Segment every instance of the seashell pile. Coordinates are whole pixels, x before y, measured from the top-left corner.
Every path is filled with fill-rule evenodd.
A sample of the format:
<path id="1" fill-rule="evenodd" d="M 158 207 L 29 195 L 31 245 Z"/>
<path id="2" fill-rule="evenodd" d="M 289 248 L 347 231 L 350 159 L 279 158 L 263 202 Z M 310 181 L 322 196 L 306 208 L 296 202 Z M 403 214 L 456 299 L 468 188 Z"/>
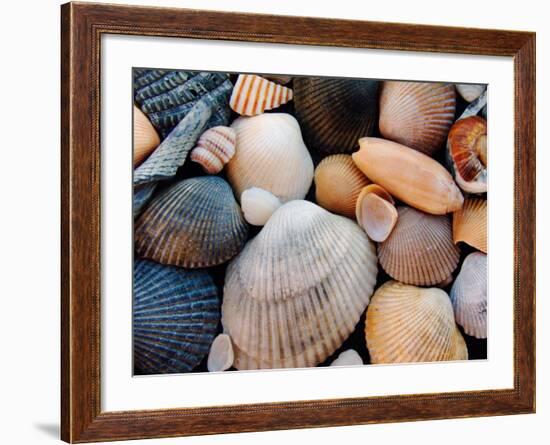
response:
<path id="1" fill-rule="evenodd" d="M 326 78 L 272 74 L 237 74 L 141 68 L 133 70 L 134 301 L 133 308 L 134 373 L 142 375 L 176 373 L 422 362 L 487 358 L 487 85 Z"/>

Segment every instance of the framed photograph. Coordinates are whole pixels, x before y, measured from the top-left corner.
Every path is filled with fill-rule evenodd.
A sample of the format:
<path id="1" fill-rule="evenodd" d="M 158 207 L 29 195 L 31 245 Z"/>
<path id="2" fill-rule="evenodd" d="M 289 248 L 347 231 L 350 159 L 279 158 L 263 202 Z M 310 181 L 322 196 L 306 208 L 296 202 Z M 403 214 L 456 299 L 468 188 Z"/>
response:
<path id="1" fill-rule="evenodd" d="M 535 33 L 115 5 L 68 3 L 62 6 L 62 377 L 62 439 L 71 443 L 435 419 L 533 413 L 535 408 Z"/>

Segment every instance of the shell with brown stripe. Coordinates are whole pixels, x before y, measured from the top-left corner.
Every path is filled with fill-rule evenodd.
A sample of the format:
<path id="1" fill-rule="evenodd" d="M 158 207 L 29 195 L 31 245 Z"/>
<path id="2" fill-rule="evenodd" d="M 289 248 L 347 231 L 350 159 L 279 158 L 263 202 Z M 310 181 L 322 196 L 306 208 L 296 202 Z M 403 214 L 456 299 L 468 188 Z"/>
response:
<path id="1" fill-rule="evenodd" d="M 236 112 L 244 116 L 254 116 L 263 113 L 264 111 L 276 108 L 290 101 L 293 97 L 293 90 L 277 84 L 257 75 L 241 74 L 238 78 L 232 93 L 230 100 L 230 107 Z"/>

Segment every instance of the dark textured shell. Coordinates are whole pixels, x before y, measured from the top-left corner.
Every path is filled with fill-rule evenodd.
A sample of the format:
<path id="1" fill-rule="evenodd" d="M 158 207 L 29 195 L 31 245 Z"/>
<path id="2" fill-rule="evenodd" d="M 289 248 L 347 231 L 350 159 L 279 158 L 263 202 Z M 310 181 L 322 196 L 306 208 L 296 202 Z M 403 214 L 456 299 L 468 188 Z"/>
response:
<path id="1" fill-rule="evenodd" d="M 378 96 L 379 82 L 370 80 L 317 78 L 306 77 L 293 79 L 294 96 L 296 115 L 299 121 L 307 147 L 316 149 L 323 155 L 339 153 L 352 153 L 358 146 L 358 139 L 372 134 L 376 127 L 378 116 Z"/>
<path id="2" fill-rule="evenodd" d="M 236 255 L 243 247 L 248 235 L 248 226 L 236 201 L 230 186 L 224 179 L 216 176 L 188 178 L 171 186 L 154 198 L 137 220 L 135 226 L 135 248 L 139 256 L 165 264 L 170 264 L 190 268 L 206 267 L 221 264 Z"/>
<path id="3" fill-rule="evenodd" d="M 150 261 L 139 259 L 134 262 L 133 346 L 134 374 L 158 374 L 187 372 L 196 367 L 207 354 L 215 336 L 220 318 L 220 298 L 216 287 L 210 275 L 205 270 L 188 270 L 171 266 L 166 266 Z"/>
<path id="4" fill-rule="evenodd" d="M 212 107 L 212 115 L 208 124 L 207 128 L 220 125 L 227 125 L 230 117 L 229 100 L 233 86 L 227 74 L 221 73 L 178 71 L 163 72 L 163 75 L 159 77 L 159 69 L 144 74 L 134 81 L 134 96 L 136 102 L 162 136 L 166 136 L 190 111 L 198 101 L 206 101 Z"/>

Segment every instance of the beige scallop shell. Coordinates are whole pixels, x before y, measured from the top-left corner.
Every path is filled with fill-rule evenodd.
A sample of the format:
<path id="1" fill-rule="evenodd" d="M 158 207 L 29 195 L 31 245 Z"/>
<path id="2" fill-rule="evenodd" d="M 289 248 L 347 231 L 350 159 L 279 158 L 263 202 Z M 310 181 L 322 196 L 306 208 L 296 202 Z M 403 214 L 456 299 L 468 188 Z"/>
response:
<path id="1" fill-rule="evenodd" d="M 486 88 L 486 85 L 478 84 L 456 84 L 456 89 L 461 96 L 468 102 L 472 102 L 480 96 Z"/>
<path id="2" fill-rule="evenodd" d="M 454 122 L 456 101 L 455 87 L 451 84 L 393 81 L 385 81 L 381 89 L 380 104 L 379 129 L 383 137 L 405 145 L 428 155 L 432 154 L 444 145 L 449 129 Z"/>
<path id="3" fill-rule="evenodd" d="M 233 156 L 235 152 L 236 138 L 235 132 L 232 128 L 224 126 L 216 126 L 208 130 L 201 135 L 195 147 L 191 152 L 190 156 L 191 160 L 198 163 L 203 167 L 204 171 L 210 174 L 216 174 L 220 172 L 224 166 Z"/>
<path id="4" fill-rule="evenodd" d="M 467 360 L 468 354 L 465 342 L 455 322 L 452 306 L 449 297 L 443 290 L 436 288 L 422 288 L 391 281 L 381 286 L 374 294 L 367 310 L 365 331 L 367 346 L 372 363 L 401 363 Z"/>
<path id="5" fill-rule="evenodd" d="M 398 216 L 392 196 L 384 189 L 376 184 L 371 184 L 362 189 L 356 201 L 356 206 L 355 210 L 357 222 L 365 231 L 371 240 L 378 242 L 385 241 L 390 234 L 397 222 Z"/>
<path id="6" fill-rule="evenodd" d="M 251 117 L 241 117 L 232 122 L 232 128 L 236 131 L 237 137 L 236 153 L 226 166 L 227 175 L 237 197 L 240 197 L 243 191 L 252 187 L 258 187 L 268 191 L 276 196 L 283 202 L 295 199 L 301 199 L 305 197 L 311 185 L 313 177 L 313 161 L 303 141 L 299 125 L 294 117 L 285 113 L 270 113 Z"/>
<path id="7" fill-rule="evenodd" d="M 451 222 L 447 215 L 436 216 L 427 214 L 412 208 L 403 206 L 398 208 L 398 218 L 397 223 L 390 235 L 386 240 L 378 245 L 378 255 L 382 268 L 393 278 L 404 283 L 424 286 L 435 285 L 447 279 L 457 267 L 459 260 L 460 252 L 457 246 L 453 244 L 451 230 Z"/>
<path id="8" fill-rule="evenodd" d="M 368 185 L 370 182 L 366 176 L 357 168 L 351 156 L 346 154 L 336 154 L 324 158 L 315 169 L 314 178 L 316 190 L 316 202 L 324 208 L 332 212 L 346 216 L 350 218 L 354 218 L 357 198 L 362 188 Z"/>
<path id="9" fill-rule="evenodd" d="M 133 116 L 133 143 L 134 147 L 133 160 L 133 166 L 135 167 L 142 163 L 156 148 L 160 143 L 160 139 L 155 129 L 149 120 L 141 110 L 134 105 Z"/>
<path id="10" fill-rule="evenodd" d="M 455 243 L 463 242 L 487 254 L 487 200 L 480 198 L 465 198 L 463 208 L 453 213 L 453 239 Z"/>
<path id="11" fill-rule="evenodd" d="M 229 264 L 226 275 L 222 308 L 223 331 L 232 337 L 235 355 L 234 366 L 238 369 L 297 367 L 310 367 L 322 362 L 336 350 L 353 331 L 368 303 L 376 282 L 377 262 L 374 245 L 353 221 L 331 213 L 308 201 L 296 200 L 282 205 L 272 216 L 257 236 L 247 243 L 243 251 Z"/>
<path id="12" fill-rule="evenodd" d="M 464 261 L 460 271 L 452 287 L 450 294 L 451 300 L 455 314 L 456 322 L 463 327 L 465 333 L 478 338 L 487 338 L 487 256 L 483 253 L 479 252 L 475 252 L 468 255 Z"/>
<path id="13" fill-rule="evenodd" d="M 234 111 L 244 116 L 254 116 L 263 113 L 264 111 L 276 108 L 290 101 L 293 97 L 293 93 L 292 89 L 285 87 L 257 75 L 245 74 L 240 74 L 234 87 L 229 104 Z"/>

